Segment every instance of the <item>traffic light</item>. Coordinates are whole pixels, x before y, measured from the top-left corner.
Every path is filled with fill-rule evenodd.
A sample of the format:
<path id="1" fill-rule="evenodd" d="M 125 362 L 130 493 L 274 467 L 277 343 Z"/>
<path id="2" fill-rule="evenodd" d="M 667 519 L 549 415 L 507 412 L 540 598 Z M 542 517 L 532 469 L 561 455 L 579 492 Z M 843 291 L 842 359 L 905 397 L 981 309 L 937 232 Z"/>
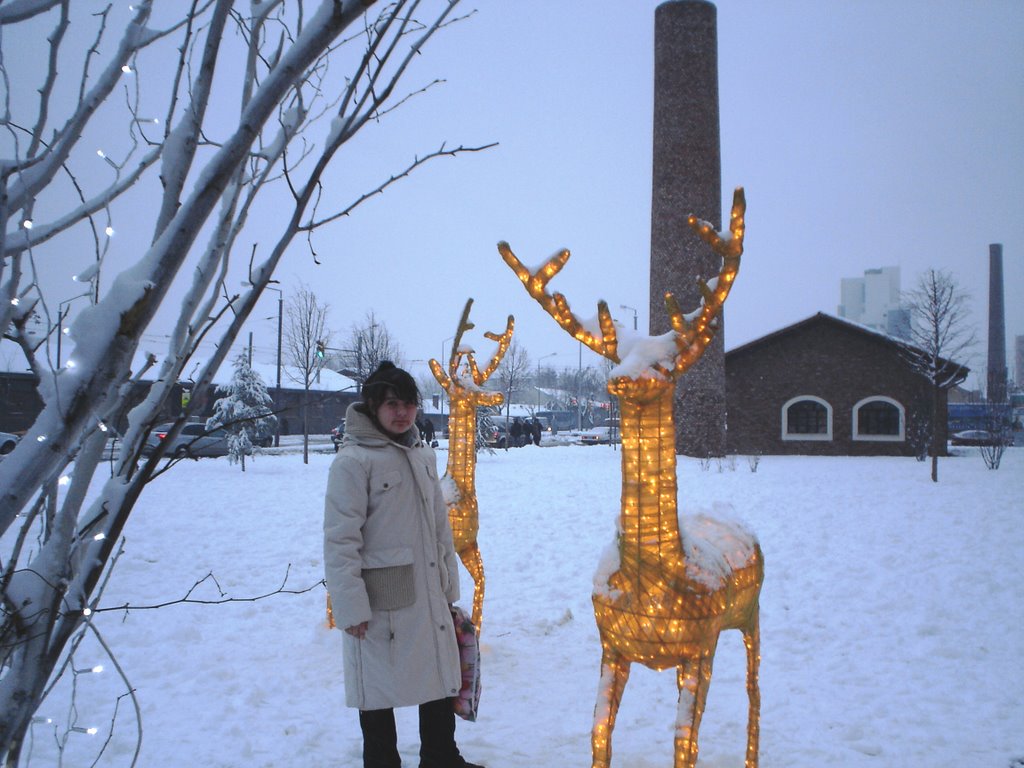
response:
<path id="1" fill-rule="evenodd" d="M 325 352 L 326 348 L 324 342 L 318 340 L 316 343 L 316 354 L 317 358 L 322 359 L 325 357 Z"/>

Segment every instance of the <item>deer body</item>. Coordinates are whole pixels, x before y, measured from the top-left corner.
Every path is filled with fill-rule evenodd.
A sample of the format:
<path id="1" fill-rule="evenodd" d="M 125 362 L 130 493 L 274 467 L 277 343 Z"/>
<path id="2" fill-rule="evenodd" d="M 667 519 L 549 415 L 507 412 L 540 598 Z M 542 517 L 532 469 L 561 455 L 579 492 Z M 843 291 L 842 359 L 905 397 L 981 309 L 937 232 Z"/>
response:
<path id="1" fill-rule="evenodd" d="M 701 519 L 701 532 L 716 541 L 729 541 L 732 547 L 726 572 L 708 573 L 686 557 L 676 509 L 677 482 L 673 430 L 664 435 L 665 425 L 673 425 L 673 381 L 618 379 L 608 387 L 620 399 L 622 446 L 622 507 L 620 517 L 619 566 L 603 584 L 596 584 L 592 597 L 602 645 L 601 684 L 592 737 L 593 767 L 608 768 L 611 758 L 611 734 L 632 661 L 657 670 L 676 667 L 680 698 L 675 740 L 676 768 L 689 768 L 696 763 L 697 738 L 719 635 L 724 629 L 741 629 L 748 656 L 748 725 L 747 766 L 757 765 L 759 694 L 756 682 L 759 650 L 758 600 L 763 574 L 763 559 L 758 544 L 725 523 L 709 518 Z"/>
<path id="2" fill-rule="evenodd" d="M 461 344 L 463 332 L 474 327 L 468 319 L 472 301 L 468 299 L 454 340 L 447 374 L 436 360 L 430 360 L 431 372 L 448 395 L 450 404 L 448 461 L 444 481 L 450 525 L 455 549 L 474 582 L 472 621 L 479 635 L 482 625 L 482 611 L 485 589 L 484 568 L 478 544 L 479 517 L 475 486 L 477 422 L 477 409 L 484 406 L 500 405 L 504 399 L 501 393 L 484 391 L 481 387 L 496 369 L 508 348 L 513 333 L 514 319 L 509 315 L 505 332 L 499 335 L 487 332 L 486 337 L 498 342 L 498 348 L 486 369 L 481 372 L 476 364 L 474 352 Z M 448 482 L 456 486 L 453 493 Z"/>
<path id="3" fill-rule="evenodd" d="M 477 540 L 479 529 L 479 516 L 475 485 L 475 467 L 477 424 L 477 408 L 481 405 L 497 405 L 503 401 L 500 393 L 476 393 L 479 397 L 468 396 L 465 392 L 452 396 L 454 389 L 449 391 L 451 408 L 449 419 L 449 451 L 445 477 L 454 484 L 456 491 L 453 497 L 448 499 L 448 513 L 455 549 L 474 583 L 472 607 L 472 621 L 479 634 L 482 622 L 482 608 L 485 590 L 484 567 Z"/>
<path id="4" fill-rule="evenodd" d="M 742 251 L 744 199 L 740 188 L 734 199 L 728 240 L 713 231 L 710 225 L 690 217 L 690 224 L 723 259 L 723 266 L 713 286 L 700 282 L 704 299 L 699 312 L 684 316 L 671 294 L 665 298 L 673 329 L 663 340 L 671 345 L 667 350 L 657 344 L 638 345 L 632 349 L 620 349 L 617 328 L 604 301 L 598 303 L 598 331 L 576 318 L 563 294 L 548 294 L 546 284 L 567 263 L 569 251 L 561 251 L 533 273 L 522 265 L 505 242 L 498 249 L 530 294 L 576 339 L 616 364 L 608 388 L 621 407 L 622 477 L 620 528 L 613 567 L 602 564 L 592 597 L 602 648 L 601 675 L 591 740 L 593 768 L 610 768 L 611 738 L 621 698 L 633 661 L 658 670 L 676 667 L 679 692 L 675 740 L 675 768 L 695 768 L 699 731 L 719 635 L 728 628 L 742 631 L 747 654 L 748 732 L 745 767 L 757 768 L 759 719 L 759 597 L 765 564 L 757 540 L 740 526 L 704 516 L 681 528 L 678 515 L 673 396 L 676 379 L 698 360 L 713 336 L 716 319 L 735 279 Z"/>

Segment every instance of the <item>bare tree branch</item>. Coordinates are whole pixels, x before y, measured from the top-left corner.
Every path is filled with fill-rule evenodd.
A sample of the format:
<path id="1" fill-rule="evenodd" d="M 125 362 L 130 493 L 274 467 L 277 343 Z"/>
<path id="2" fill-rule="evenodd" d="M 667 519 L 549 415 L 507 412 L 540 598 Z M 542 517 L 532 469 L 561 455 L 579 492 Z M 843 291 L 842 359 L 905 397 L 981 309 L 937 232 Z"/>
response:
<path id="1" fill-rule="evenodd" d="M 488 144 L 474 147 L 459 146 L 453 149 L 447 149 L 443 146 L 437 150 L 421 157 L 414 158 L 413 162 L 402 171 L 390 177 L 372 190 L 363 194 L 343 209 L 329 216 L 319 220 L 310 222 L 300 227 L 298 231 L 310 231 L 340 218 L 349 216 L 357 207 L 368 199 L 384 192 L 386 188 L 409 175 L 417 168 L 434 158 L 446 156 L 453 157 L 461 153 L 474 152 L 480 152 L 497 146 L 497 141 Z"/>
<path id="2" fill-rule="evenodd" d="M 324 579 L 308 586 L 296 589 L 287 589 L 286 585 L 290 575 L 290 562 L 279 587 L 261 594 L 243 597 L 231 597 L 224 592 L 212 571 L 194 583 L 183 597 L 154 604 L 140 605 L 133 605 L 129 603 L 113 606 L 107 606 L 95 609 L 95 613 L 99 613 L 115 611 L 128 613 L 132 611 L 154 610 L 168 607 L 174 605 L 193 604 L 202 605 L 222 605 L 230 603 L 248 603 L 261 601 L 277 595 L 298 595 L 307 593 L 319 587 L 325 586 Z M 191 596 L 199 587 L 208 582 L 213 583 L 219 593 L 219 597 L 211 599 L 196 598 Z"/>
<path id="3" fill-rule="evenodd" d="M 372 0 L 355 3 L 323 2 L 308 16 L 299 5 L 265 1 L 245 11 L 228 0 L 190 0 L 162 30 L 150 27 L 151 0 L 139 0 L 122 30 L 112 9 L 90 18 L 85 4 L 59 0 L 12 0 L 0 5 L 3 34 L 17 34 L 17 22 L 54 13 L 47 68 L 32 82 L 11 75 L 12 62 L 0 55 L 0 76 L 5 82 L 4 120 L 14 153 L 0 162 L 0 328 L 17 342 L 38 380 L 44 409 L 16 450 L 0 464 L 0 532 L 7 533 L 0 574 L 0 762 L 17 766 L 31 715 L 70 662 L 117 559 L 115 547 L 146 484 L 175 463 L 141 453 L 148 431 L 159 422 L 188 420 L 249 317 L 285 251 L 300 232 L 307 237 L 359 205 L 322 220 L 314 214 L 324 174 L 335 154 L 360 131 L 432 86 L 423 87 L 402 98 L 395 94 L 409 63 L 437 31 L 452 23 L 457 0 L 396 0 L 371 17 Z M 93 253 L 87 306 L 77 306 L 67 341 L 74 354 L 55 361 L 49 346 L 62 325 L 65 301 L 47 296 L 35 268 L 60 252 Z M 250 210 L 276 190 L 287 191 L 269 250 L 252 249 L 251 286 L 239 293 L 228 285 L 232 252 L 245 236 Z M 103 233 L 128 206 L 149 212 L 149 246 L 128 269 L 99 281 L 109 243 Z M 173 289 L 181 304 L 161 362 L 136 363 L 143 333 Z M 226 127 L 208 114 L 215 78 L 234 78 L 236 71 L 220 64 L 228 56 L 247 63 L 237 79 L 238 111 Z M 125 127 L 100 160 L 114 172 L 92 173 L 97 153 L 81 139 L 98 123 L 107 127 L 120 119 Z M 215 341 L 215 351 L 196 367 L 193 401 L 181 407 L 170 399 L 204 338 Z M 94 484 L 108 424 L 117 424 L 123 436 L 107 477 Z M 329 69 L 332 57 L 358 44 L 349 77 L 340 85 Z M 479 151 L 483 146 L 431 152 L 365 196 L 376 194 L 432 157 Z M 35 88 L 29 119 L 14 114 L 10 89 Z M 138 405 L 128 397 L 145 369 L 157 379 Z M 62 89 L 62 68 L 77 55 L 82 66 Z M 149 131 L 146 113 L 156 101 L 162 128 Z M 66 476 L 69 489 L 58 506 L 52 488 Z M 319 133 L 312 125 L 318 115 L 333 121 Z M 55 94 L 74 91 L 71 104 L 61 104 Z M 48 221 L 31 221 L 37 206 Z M 243 34 L 225 34 L 229 22 Z"/>

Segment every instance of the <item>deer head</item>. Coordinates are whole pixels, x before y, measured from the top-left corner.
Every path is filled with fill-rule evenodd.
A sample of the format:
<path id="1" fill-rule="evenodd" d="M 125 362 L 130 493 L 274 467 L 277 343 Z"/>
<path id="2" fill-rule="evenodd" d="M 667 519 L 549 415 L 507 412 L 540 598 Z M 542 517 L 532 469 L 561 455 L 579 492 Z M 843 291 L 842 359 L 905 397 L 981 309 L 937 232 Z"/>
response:
<path id="1" fill-rule="evenodd" d="M 711 224 L 692 215 L 688 217 L 689 226 L 724 260 L 719 275 L 709 283 L 698 278 L 697 282 L 703 298 L 699 307 L 691 313 L 685 315 L 672 293 L 665 294 L 665 302 L 673 331 L 660 339 L 672 345 L 646 345 L 628 367 L 637 374 L 629 374 L 628 379 L 648 376 L 675 380 L 698 361 L 713 338 L 717 327 L 717 320 L 737 273 L 743 248 L 745 201 L 743 188 L 736 188 L 734 196 L 729 225 L 730 235 L 723 238 Z M 514 254 L 509 244 L 503 241 L 497 246 L 504 260 L 520 279 L 527 291 L 566 332 L 592 350 L 618 365 L 624 363 L 618 335 L 606 301 L 599 300 L 596 327 L 587 327 L 571 309 L 563 293 L 548 293 L 547 284 L 567 263 L 571 253 L 566 249 L 559 251 L 534 272 L 525 267 Z"/>

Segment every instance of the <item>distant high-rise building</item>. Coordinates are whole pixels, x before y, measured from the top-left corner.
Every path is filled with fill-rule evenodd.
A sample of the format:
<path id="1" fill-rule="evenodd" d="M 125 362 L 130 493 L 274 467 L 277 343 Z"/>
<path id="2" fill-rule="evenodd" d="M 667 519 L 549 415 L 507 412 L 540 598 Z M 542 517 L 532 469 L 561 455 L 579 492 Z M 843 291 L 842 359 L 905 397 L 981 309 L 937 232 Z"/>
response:
<path id="1" fill-rule="evenodd" d="M 865 270 L 863 277 L 841 279 L 838 315 L 843 318 L 873 328 L 889 335 L 901 338 L 909 338 L 910 320 L 909 311 L 900 305 L 900 267 L 891 266 Z"/>

